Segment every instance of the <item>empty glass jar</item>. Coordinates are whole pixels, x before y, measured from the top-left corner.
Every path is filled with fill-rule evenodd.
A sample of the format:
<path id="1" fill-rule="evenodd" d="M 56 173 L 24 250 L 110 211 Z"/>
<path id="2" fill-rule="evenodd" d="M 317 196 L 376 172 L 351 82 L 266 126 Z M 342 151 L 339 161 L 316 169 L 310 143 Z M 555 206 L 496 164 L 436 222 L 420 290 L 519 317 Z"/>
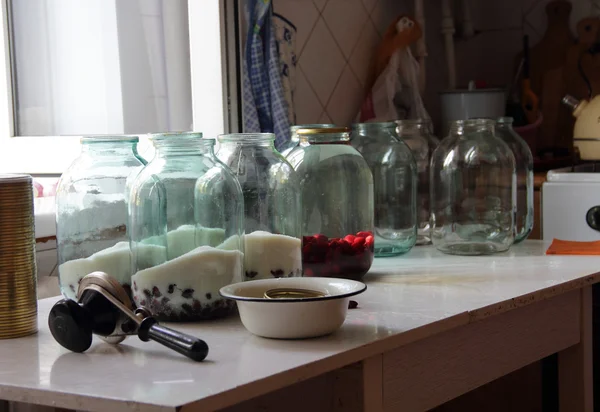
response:
<path id="1" fill-rule="evenodd" d="M 334 129 L 298 129 L 300 144 L 289 154 L 288 159 L 299 177 L 302 200 L 302 216 L 301 223 L 303 238 L 302 258 L 304 275 L 360 279 L 369 269 L 372 263 L 374 246 L 373 193 L 373 178 L 368 165 L 359 152 L 350 145 L 348 128 L 336 128 Z"/>
<path id="2" fill-rule="evenodd" d="M 444 253 L 467 255 L 489 254 L 508 250 L 514 240 L 514 220 L 516 200 L 516 181 L 515 160 L 510 147 L 494 134 L 495 121 L 479 119 L 477 120 L 457 121 L 452 123 L 449 136 L 443 140 L 433 154 L 431 165 L 431 232 L 433 245 Z"/>
<path id="3" fill-rule="evenodd" d="M 275 135 L 270 133 L 258 133 L 256 134 L 232 134 L 219 136 L 220 148 L 216 156 L 230 168 L 239 180 L 244 197 L 245 217 L 245 241 L 244 270 L 246 279 L 264 279 L 276 277 L 302 276 L 300 214 L 301 208 L 299 182 L 292 167 L 274 148 Z"/>
<path id="4" fill-rule="evenodd" d="M 429 244 L 431 242 L 429 222 L 430 218 L 430 204 L 429 199 L 430 193 L 429 182 L 429 171 L 431 156 L 433 152 L 439 143 L 438 139 L 430 133 L 431 121 L 424 119 L 397 120 L 397 132 L 399 139 L 406 143 L 410 148 L 412 152 L 417 166 L 418 174 L 417 202 L 418 228 L 417 245 Z"/>
<path id="5" fill-rule="evenodd" d="M 131 271 L 128 237 L 128 187 L 134 177 L 147 162 L 137 153 L 138 136 L 92 136 L 81 138 L 81 154 L 62 175 L 57 188 L 56 199 L 56 213 L 58 264 L 59 279 L 61 291 L 64 296 L 72 299 L 76 298 L 80 279 L 93 271 L 103 271 L 116 279 L 129 291 Z"/>
<path id="6" fill-rule="evenodd" d="M 376 257 L 394 256 L 408 252 L 416 243 L 417 235 L 417 167 L 410 149 L 406 144 L 398 139 L 396 133 L 396 125 L 393 121 L 385 123 L 363 123 L 354 125 L 351 137 L 351 143 L 363 156 L 370 168 L 373 175 L 374 185 L 374 197 L 375 241 L 374 252 Z"/>
<path id="7" fill-rule="evenodd" d="M 305 124 L 303 125 L 292 125 L 290 128 L 290 140 L 288 144 L 283 149 L 282 147 L 281 153 L 283 157 L 287 157 L 292 150 L 299 144 L 299 136 L 297 135 L 297 131 L 303 128 L 336 128 L 337 126 L 330 124 Z"/>
<path id="8" fill-rule="evenodd" d="M 132 285 L 133 297 L 136 304 L 147 308 L 159 319 L 174 321 L 188 321 L 221 317 L 231 312 L 235 305 L 219 296 L 219 288 L 242 279 L 243 257 L 243 199 L 240 186 L 234 174 L 216 158 L 213 151 L 215 139 L 202 139 L 200 133 L 167 133 L 151 135 L 156 152 L 155 157 L 138 175 L 132 185 L 129 212 L 133 268 Z"/>
<path id="9" fill-rule="evenodd" d="M 534 220 L 534 209 L 533 200 L 534 189 L 533 158 L 532 153 L 528 145 L 512 128 L 513 118 L 509 117 L 503 117 L 496 120 L 496 135 L 504 141 L 511 149 L 515 157 L 517 185 L 516 190 L 516 207 L 515 230 L 515 243 L 519 242 L 526 239 L 532 231 Z"/>

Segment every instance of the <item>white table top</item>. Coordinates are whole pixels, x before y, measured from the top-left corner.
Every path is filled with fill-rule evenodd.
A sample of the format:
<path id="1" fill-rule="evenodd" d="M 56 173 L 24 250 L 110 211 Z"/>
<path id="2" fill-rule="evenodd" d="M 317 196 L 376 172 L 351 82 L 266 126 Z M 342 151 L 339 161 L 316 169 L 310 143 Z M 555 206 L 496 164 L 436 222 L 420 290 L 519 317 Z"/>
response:
<path id="1" fill-rule="evenodd" d="M 70 353 L 54 342 L 47 327 L 47 314 L 56 298 L 41 300 L 39 307 L 40 330 L 37 335 L 19 339 L 0 341 L 0 399 L 36 403 L 81 410 L 172 410 L 176 407 L 196 402 L 206 410 L 224 407 L 326 372 L 390 349 L 464 324 L 595 282 L 600 279 L 600 256 L 544 256 L 548 242 L 528 241 L 503 254 L 485 257 L 461 257 L 444 255 L 429 247 L 417 247 L 404 257 L 378 259 L 365 279 L 369 290 L 356 298 L 360 308 L 350 311 L 343 327 L 331 336 L 311 340 L 283 341 L 259 338 L 246 331 L 237 317 L 199 324 L 175 325 L 176 328 L 204 339 L 210 346 L 209 356 L 204 363 L 195 363 L 153 342 L 143 343 L 136 337 L 130 337 L 120 345 L 112 346 L 96 339 L 91 349 L 83 354 Z"/>

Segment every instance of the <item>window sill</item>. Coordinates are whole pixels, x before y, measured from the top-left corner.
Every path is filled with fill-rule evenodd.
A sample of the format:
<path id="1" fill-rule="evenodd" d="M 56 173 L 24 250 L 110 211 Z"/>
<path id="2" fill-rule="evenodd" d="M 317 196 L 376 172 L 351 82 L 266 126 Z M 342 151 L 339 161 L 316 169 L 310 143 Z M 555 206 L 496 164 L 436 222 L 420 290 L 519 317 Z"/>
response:
<path id="1" fill-rule="evenodd" d="M 44 241 L 53 239 L 56 235 L 56 229 L 55 216 L 56 212 L 55 207 L 55 196 L 49 197 L 34 198 L 35 228 L 35 232 L 36 240 L 44 242 Z"/>

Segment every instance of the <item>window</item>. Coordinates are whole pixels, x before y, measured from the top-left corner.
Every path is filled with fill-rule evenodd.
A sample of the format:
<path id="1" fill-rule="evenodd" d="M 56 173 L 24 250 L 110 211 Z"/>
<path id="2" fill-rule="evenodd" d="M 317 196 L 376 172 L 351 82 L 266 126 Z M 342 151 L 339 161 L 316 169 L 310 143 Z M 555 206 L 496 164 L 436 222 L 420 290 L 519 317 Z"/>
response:
<path id="1" fill-rule="evenodd" d="M 0 172 L 20 172 L 40 174 L 60 174 L 79 153 L 79 136 L 93 134 L 140 134 L 165 131 L 197 130 L 211 136 L 238 128 L 229 122 L 238 118 L 226 103 L 237 102 L 237 69 L 233 59 L 237 58 L 238 42 L 236 36 L 237 8 L 234 0 L 77 0 L 2 0 L 2 29 L 0 35 Z M 142 142 L 142 152 L 148 143 Z"/>

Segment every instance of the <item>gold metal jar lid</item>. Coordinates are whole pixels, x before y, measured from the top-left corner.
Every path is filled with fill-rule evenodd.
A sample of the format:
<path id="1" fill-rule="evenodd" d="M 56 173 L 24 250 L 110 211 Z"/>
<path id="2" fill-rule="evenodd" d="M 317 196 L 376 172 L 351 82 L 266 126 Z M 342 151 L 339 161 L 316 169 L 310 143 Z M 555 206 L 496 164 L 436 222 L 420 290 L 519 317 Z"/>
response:
<path id="1" fill-rule="evenodd" d="M 350 133 L 350 129 L 346 127 L 338 127 L 336 128 L 312 128 L 298 129 L 295 133 L 299 135 L 304 136 L 320 134 L 331 134 Z"/>
<path id="2" fill-rule="evenodd" d="M 276 288 L 265 291 L 264 298 L 269 299 L 299 299 L 318 298 L 326 296 L 326 293 L 314 290 L 307 289 L 291 288 Z"/>

